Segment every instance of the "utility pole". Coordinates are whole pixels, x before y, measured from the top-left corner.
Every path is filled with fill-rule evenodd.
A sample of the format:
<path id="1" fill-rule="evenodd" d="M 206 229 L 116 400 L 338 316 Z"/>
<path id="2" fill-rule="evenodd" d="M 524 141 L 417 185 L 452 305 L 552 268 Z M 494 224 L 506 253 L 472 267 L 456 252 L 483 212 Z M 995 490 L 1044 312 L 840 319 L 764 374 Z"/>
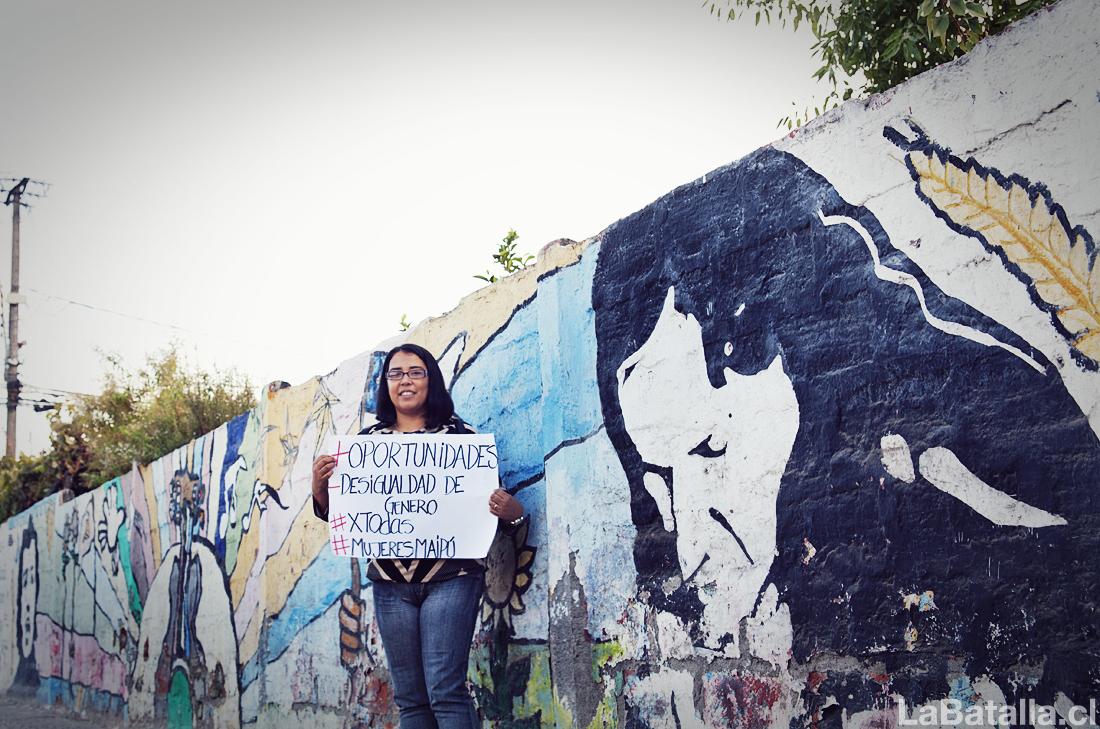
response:
<path id="1" fill-rule="evenodd" d="M 4 370 L 4 375 L 7 391 L 7 404 L 6 456 L 13 458 L 16 454 L 16 422 L 17 408 L 21 392 L 21 384 L 18 378 L 18 354 L 20 346 L 18 338 L 19 274 L 20 250 L 20 226 L 21 198 L 30 179 L 25 177 L 9 190 L 5 204 L 12 206 L 11 292 L 9 298 L 9 306 L 8 347 Z"/>
<path id="2" fill-rule="evenodd" d="M 7 355 L 5 359 L 4 374 L 7 393 L 7 414 L 6 449 L 5 454 L 12 457 L 16 456 L 16 409 L 20 403 L 22 385 L 18 378 L 19 351 L 24 343 L 18 340 L 18 306 L 23 300 L 19 290 L 20 248 L 20 224 L 21 208 L 30 206 L 21 200 L 25 197 L 44 197 L 48 184 L 25 177 L 18 180 L 7 178 L 0 180 L 0 184 L 10 182 L 15 184 L 7 190 L 7 196 L 4 204 L 12 207 L 12 242 L 11 263 L 12 275 L 9 306 Z M 44 192 L 36 193 L 27 191 L 28 183 L 40 186 Z"/>

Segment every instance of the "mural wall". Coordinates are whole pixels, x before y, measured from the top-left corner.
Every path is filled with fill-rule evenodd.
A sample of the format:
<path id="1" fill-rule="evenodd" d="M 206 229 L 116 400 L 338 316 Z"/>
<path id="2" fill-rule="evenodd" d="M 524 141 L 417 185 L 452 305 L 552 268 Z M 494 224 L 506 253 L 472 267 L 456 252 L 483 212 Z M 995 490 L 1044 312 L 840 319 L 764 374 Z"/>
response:
<path id="1" fill-rule="evenodd" d="M 494 544 L 469 676 L 483 721 L 496 727 L 897 726 L 897 707 L 1012 705 L 1029 698 L 1060 713 L 1100 696 L 1100 354 L 1100 85 L 1100 5 L 1068 0 L 946 66 L 864 103 L 851 103 L 783 140 L 675 190 L 584 243 L 557 241 L 541 251 L 537 266 L 469 296 L 445 316 L 420 323 L 407 337 L 438 354 L 461 416 L 498 439 L 504 481 L 534 516 L 529 528 Z M 0 526 L 0 689 L 32 693 L 42 702 L 187 727 L 396 727 L 397 719 L 364 564 L 329 555 L 327 526 L 311 513 L 309 466 L 328 435 L 353 433 L 372 421 L 378 368 L 391 340 L 300 386 L 269 391 L 260 406 L 187 445 L 69 502 L 53 496 Z"/>

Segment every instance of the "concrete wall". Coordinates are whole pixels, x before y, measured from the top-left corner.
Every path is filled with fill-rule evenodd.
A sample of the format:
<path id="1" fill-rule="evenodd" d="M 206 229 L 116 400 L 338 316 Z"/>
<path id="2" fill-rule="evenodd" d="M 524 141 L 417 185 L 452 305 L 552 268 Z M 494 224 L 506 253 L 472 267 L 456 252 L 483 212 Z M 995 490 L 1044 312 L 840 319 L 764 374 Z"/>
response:
<path id="1" fill-rule="evenodd" d="M 851 103 L 780 142 L 685 185 L 585 242 L 544 248 L 536 267 L 470 296 L 448 315 L 419 324 L 408 337 L 440 355 L 461 415 L 499 440 L 504 479 L 535 517 L 529 530 L 495 545 L 470 673 L 482 717 L 499 726 L 894 726 L 897 701 L 930 708 L 943 701 L 1014 703 L 1023 697 L 1062 707 L 1100 695 L 1100 624 L 1096 604 L 1100 534 L 1100 270 L 1093 233 L 1100 227 L 1100 6 L 1092 0 L 1067 0 L 951 64 L 864 103 Z M 372 420 L 375 380 L 385 342 L 304 385 L 273 393 L 254 411 L 71 502 L 48 499 L 0 526 L 0 685 L 83 710 L 166 718 L 171 726 L 353 727 L 397 722 L 363 565 L 329 555 L 327 527 L 310 512 L 309 465 L 326 435 L 352 433 Z"/>

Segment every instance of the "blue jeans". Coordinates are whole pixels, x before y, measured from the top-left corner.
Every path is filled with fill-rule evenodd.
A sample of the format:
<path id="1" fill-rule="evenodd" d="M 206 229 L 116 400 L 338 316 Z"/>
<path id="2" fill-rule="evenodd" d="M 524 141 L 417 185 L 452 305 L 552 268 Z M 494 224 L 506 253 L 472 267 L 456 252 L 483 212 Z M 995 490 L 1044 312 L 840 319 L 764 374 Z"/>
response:
<path id="1" fill-rule="evenodd" d="M 433 583 L 408 584 L 378 581 L 373 583 L 375 614 L 390 670 L 396 703 L 400 711 L 400 729 L 472 729 L 480 726 L 466 684 L 470 649 L 483 585 L 483 574 L 469 574 Z"/>

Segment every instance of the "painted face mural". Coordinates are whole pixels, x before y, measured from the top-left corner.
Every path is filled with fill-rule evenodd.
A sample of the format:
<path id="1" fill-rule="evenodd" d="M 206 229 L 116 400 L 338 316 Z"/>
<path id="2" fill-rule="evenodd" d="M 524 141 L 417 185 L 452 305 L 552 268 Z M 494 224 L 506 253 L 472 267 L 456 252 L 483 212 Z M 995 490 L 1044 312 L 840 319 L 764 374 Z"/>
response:
<path id="1" fill-rule="evenodd" d="M 37 605 L 39 588 L 38 569 L 38 545 L 37 534 L 32 520 L 24 530 L 19 557 L 18 608 L 16 632 L 19 652 L 19 665 L 16 681 L 23 684 L 36 684 L 38 676 L 35 667 L 34 647 L 36 635 Z"/>
<path id="2" fill-rule="evenodd" d="M 812 670 L 830 654 L 887 664 L 896 688 L 912 703 L 946 695 L 952 670 L 990 678 L 1006 695 L 1087 700 L 1099 662 L 1095 649 L 1076 638 L 1100 630 L 1095 614 L 1070 608 L 1098 584 L 1096 474 L 1100 472 L 1100 443 L 1053 365 L 1016 335 L 935 287 L 917 266 L 893 247 L 872 213 L 844 202 L 828 182 L 790 154 L 766 149 L 674 192 L 609 229 L 603 237 L 593 291 L 600 391 L 606 428 L 630 482 L 639 592 L 656 610 L 677 616 L 696 649 L 761 655 L 739 628 L 789 609 L 788 645 L 771 648 Z M 844 671 L 826 663 L 819 696 L 842 684 L 851 710 L 870 707 L 882 688 L 866 671 Z"/>
<path id="3" fill-rule="evenodd" d="M 776 501 L 784 468 L 790 455 L 798 425 L 798 411 L 792 382 L 783 370 L 779 355 L 761 372 L 743 376 L 726 367 L 723 384 L 716 388 L 709 381 L 700 325 L 694 316 L 680 314 L 675 307 L 675 290 L 670 287 L 653 332 L 643 345 L 620 365 L 616 374 L 624 424 L 646 468 L 642 483 L 657 505 L 665 530 L 675 532 L 677 556 L 684 585 L 696 588 L 703 606 L 701 645 L 716 648 L 726 644 L 730 653 L 737 655 L 737 644 L 728 642 L 742 618 L 750 614 L 767 575 L 776 549 Z M 674 424 L 667 421 L 667 412 L 684 412 Z"/>

